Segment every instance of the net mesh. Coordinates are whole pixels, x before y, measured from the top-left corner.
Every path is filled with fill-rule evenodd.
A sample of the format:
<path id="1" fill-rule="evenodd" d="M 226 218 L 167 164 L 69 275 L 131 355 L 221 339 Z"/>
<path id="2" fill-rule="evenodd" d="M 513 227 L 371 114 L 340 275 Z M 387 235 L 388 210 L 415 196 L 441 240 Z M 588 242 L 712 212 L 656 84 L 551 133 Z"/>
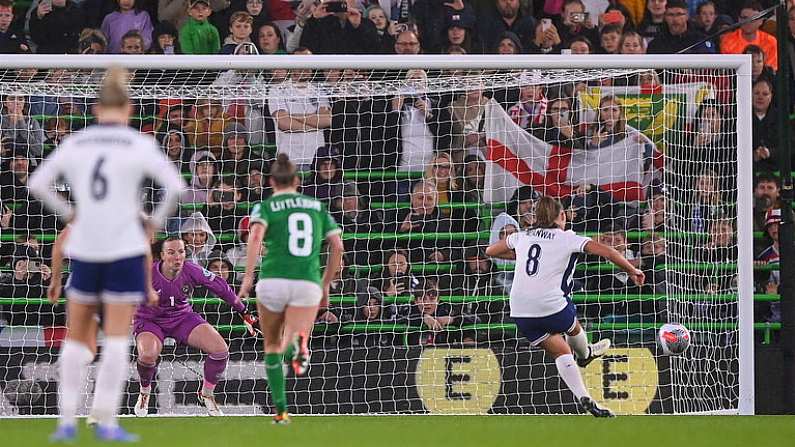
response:
<path id="1" fill-rule="evenodd" d="M 154 135 L 191 186 L 163 234 L 179 234 L 188 242 L 189 258 L 237 286 L 245 260 L 246 217 L 253 203 L 269 197 L 268 170 L 275 153 L 286 152 L 302 169 L 303 193 L 323 200 L 344 231 L 345 266 L 333 284 L 330 311 L 319 315 L 313 334 L 311 367 L 307 377 L 287 377 L 291 410 L 300 413 L 570 413 L 578 411 L 552 361 L 517 333 L 506 306 L 515 268 L 511 262 L 486 259 L 484 247 L 534 223 L 534 203 L 542 193 L 561 198 L 573 229 L 617 249 L 647 274 L 647 285 L 634 287 L 625 274 L 597 259 L 582 258 L 574 277 L 574 296 L 580 319 L 593 341 L 610 337 L 615 348 L 582 371 L 592 395 L 620 413 L 700 412 L 736 409 L 738 400 L 736 120 L 738 105 L 735 95 L 737 78 L 733 70 L 680 70 L 661 70 L 279 70 L 136 70 L 131 82 L 135 111 L 131 126 Z M 57 413 L 55 360 L 65 332 L 64 304 L 46 304 L 50 254 L 59 223 L 26 192 L 27 175 L 63 138 L 94 122 L 92 110 L 102 71 L 51 68 L 0 70 L 3 150 L 2 287 L 0 302 L 0 415 Z M 230 363 L 215 393 L 226 414 L 271 413 L 260 340 L 246 337 L 240 320 L 223 301 L 198 288 L 191 303 L 230 343 Z M 202 379 L 202 354 L 167 339 L 160 361 L 150 414 L 200 414 L 196 394 Z M 683 356 L 665 357 L 656 346 L 656 330 L 666 322 L 680 322 L 691 330 L 693 344 Z M 139 385 L 133 362 L 123 411 L 130 414 Z M 141 188 L 147 211 L 160 199 L 157 184 Z M 93 366 L 85 397 L 90 400 Z"/>

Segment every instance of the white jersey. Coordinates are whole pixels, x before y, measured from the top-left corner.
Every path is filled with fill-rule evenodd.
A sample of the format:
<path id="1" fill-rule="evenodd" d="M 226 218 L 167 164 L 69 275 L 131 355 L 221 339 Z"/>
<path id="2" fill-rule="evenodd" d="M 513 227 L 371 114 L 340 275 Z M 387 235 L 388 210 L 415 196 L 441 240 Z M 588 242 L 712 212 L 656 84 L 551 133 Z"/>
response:
<path id="1" fill-rule="evenodd" d="M 506 240 L 507 246 L 515 251 L 516 257 L 515 273 L 510 295 L 511 317 L 544 317 L 557 313 L 566 307 L 572 286 L 572 276 L 577 260 L 577 254 L 583 252 L 586 244 L 591 238 L 576 235 L 573 231 L 566 231 L 558 229 L 534 229 L 511 234 Z"/>
<path id="2" fill-rule="evenodd" d="M 153 224 L 161 226 L 170 213 L 185 185 L 178 171 L 167 159 L 153 138 L 125 126 L 100 124 L 89 127 L 68 137 L 59 146 L 31 176 L 28 188 L 61 216 L 72 216 L 71 233 L 65 248 L 67 256 L 86 262 L 109 262 L 145 254 L 149 244 L 142 225 L 142 184 L 147 177 L 153 179 L 166 190 L 165 197 L 152 218 Z M 52 186 L 60 177 L 70 185 L 71 195 L 75 202 L 75 209 L 53 191 Z"/>

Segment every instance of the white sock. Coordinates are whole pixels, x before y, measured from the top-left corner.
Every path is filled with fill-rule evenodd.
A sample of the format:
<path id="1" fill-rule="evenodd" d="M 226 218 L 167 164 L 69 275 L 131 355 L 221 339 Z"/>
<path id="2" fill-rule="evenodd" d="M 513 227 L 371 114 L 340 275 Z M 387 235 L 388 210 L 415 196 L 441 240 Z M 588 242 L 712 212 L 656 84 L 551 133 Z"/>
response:
<path id="1" fill-rule="evenodd" d="M 578 400 L 584 396 L 590 396 L 585 386 L 577 364 L 575 363 L 573 355 L 569 354 L 558 356 L 555 361 L 559 374 Z"/>
<path id="2" fill-rule="evenodd" d="M 127 378 L 129 367 L 129 344 L 128 337 L 116 337 L 106 337 L 103 346 L 95 388 L 95 392 L 91 414 L 96 417 L 100 425 L 106 427 L 112 427 L 117 424 L 116 417 L 123 392 L 123 387 Z"/>
<path id="3" fill-rule="evenodd" d="M 76 413 L 80 400 L 80 392 L 85 382 L 87 367 L 95 356 L 86 345 L 75 340 L 67 339 L 61 348 L 58 368 L 60 377 L 58 385 L 59 399 L 60 426 L 74 425 L 76 421 Z"/>
<path id="4" fill-rule="evenodd" d="M 581 329 L 578 334 L 574 336 L 566 335 L 566 340 L 569 345 L 573 351 L 576 355 L 578 359 L 584 359 L 588 358 L 589 354 L 589 345 L 585 331 Z"/>

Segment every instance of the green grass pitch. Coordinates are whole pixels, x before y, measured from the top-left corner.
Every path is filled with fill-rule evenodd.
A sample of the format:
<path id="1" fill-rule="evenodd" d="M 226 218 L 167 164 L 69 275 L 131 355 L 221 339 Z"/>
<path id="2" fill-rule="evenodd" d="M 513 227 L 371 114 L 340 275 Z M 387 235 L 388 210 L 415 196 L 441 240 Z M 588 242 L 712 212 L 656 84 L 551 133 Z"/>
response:
<path id="1" fill-rule="evenodd" d="M 272 426 L 269 417 L 171 418 L 123 419 L 121 425 L 142 436 L 139 445 L 149 447 L 272 447 L 342 447 L 371 446 L 377 447 L 506 446 L 527 447 L 664 446 L 685 447 L 718 446 L 722 447 L 739 446 L 749 447 L 770 446 L 782 447 L 795 445 L 795 416 L 626 416 L 613 419 L 596 419 L 589 416 L 422 416 L 330 416 L 294 417 L 290 426 Z M 29 447 L 49 445 L 46 439 L 55 426 L 55 419 L 0 419 L 0 446 Z M 74 445 L 82 447 L 109 445 L 94 441 L 89 431 L 81 425 L 80 437 Z"/>

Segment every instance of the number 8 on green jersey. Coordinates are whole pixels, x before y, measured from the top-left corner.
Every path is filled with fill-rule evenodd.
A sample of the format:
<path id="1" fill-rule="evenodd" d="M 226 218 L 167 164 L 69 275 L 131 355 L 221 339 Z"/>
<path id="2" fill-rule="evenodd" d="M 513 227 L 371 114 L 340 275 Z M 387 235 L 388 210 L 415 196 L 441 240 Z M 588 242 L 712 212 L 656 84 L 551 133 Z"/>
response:
<path id="1" fill-rule="evenodd" d="M 313 198 L 297 193 L 279 193 L 253 206 L 251 214 L 251 222 L 262 223 L 266 228 L 265 241 L 266 254 L 261 261 L 259 279 L 284 279 L 308 281 L 321 285 L 320 264 L 320 255 L 323 241 L 329 236 L 341 233 L 341 229 L 327 211 L 323 203 Z"/>

